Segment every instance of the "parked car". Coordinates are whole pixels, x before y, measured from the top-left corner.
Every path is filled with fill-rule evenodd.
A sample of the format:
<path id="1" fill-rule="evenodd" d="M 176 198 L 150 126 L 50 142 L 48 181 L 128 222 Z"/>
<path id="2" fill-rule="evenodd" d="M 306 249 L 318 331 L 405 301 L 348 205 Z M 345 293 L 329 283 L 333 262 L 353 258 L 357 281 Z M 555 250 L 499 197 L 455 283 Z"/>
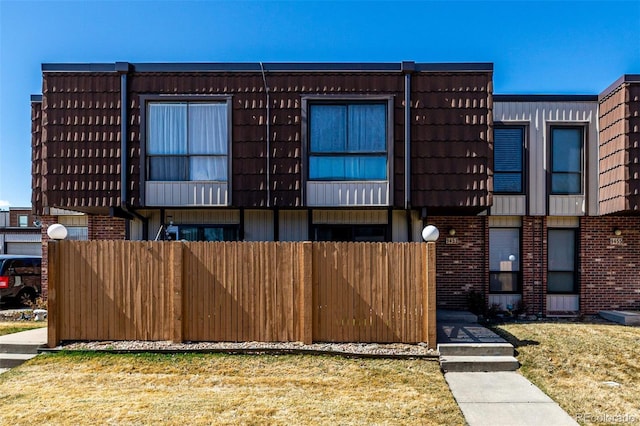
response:
<path id="1" fill-rule="evenodd" d="M 41 266 L 42 260 L 41 256 L 17 255 L 0 255 L 0 302 L 14 301 L 22 305 L 27 305 L 31 302 L 34 302 L 41 292 Z"/>

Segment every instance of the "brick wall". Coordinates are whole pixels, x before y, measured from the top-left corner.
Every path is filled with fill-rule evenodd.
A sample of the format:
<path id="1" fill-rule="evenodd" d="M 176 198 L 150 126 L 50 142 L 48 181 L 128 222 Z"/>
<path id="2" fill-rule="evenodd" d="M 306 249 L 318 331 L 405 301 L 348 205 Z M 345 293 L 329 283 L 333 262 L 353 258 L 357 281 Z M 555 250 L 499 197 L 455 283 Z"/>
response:
<path id="1" fill-rule="evenodd" d="M 454 217 L 434 216 L 426 219 L 425 224 L 434 224 L 440 230 L 440 237 L 436 245 L 437 255 L 437 307 L 446 309 L 467 310 L 466 293 L 472 290 L 486 294 L 488 290 L 488 229 L 486 216 L 458 216 Z M 448 233 L 451 228 L 457 231 L 453 237 Z"/>
<path id="2" fill-rule="evenodd" d="M 42 263 L 41 278 L 42 296 L 45 300 L 48 295 L 48 246 L 49 238 L 47 234 L 47 230 L 49 226 L 58 222 L 58 217 L 56 216 L 41 215 L 39 216 L 42 226 L 41 225 L 42 247 Z"/>
<path id="3" fill-rule="evenodd" d="M 522 299 L 527 314 L 544 314 L 546 310 L 546 281 L 547 237 L 546 218 L 537 216 L 528 216 L 522 218 L 522 251 L 521 255 L 522 261 Z"/>
<path id="4" fill-rule="evenodd" d="M 88 236 L 89 240 L 121 240 L 125 239 L 125 220 L 123 219 L 106 216 L 92 216 L 88 216 Z"/>
<path id="5" fill-rule="evenodd" d="M 10 209 L 9 214 L 9 227 L 19 227 L 19 216 L 26 215 L 28 216 L 27 223 L 27 227 L 34 227 L 33 222 L 37 219 L 32 213 L 31 209 Z"/>
<path id="6" fill-rule="evenodd" d="M 636 216 L 615 217 L 581 217 L 580 262 L 581 275 L 580 292 L 580 309 L 583 314 L 594 314 L 601 310 L 614 310 L 640 309 L 640 218 Z M 614 229 L 620 229 L 623 233 L 618 237 L 614 233 Z"/>

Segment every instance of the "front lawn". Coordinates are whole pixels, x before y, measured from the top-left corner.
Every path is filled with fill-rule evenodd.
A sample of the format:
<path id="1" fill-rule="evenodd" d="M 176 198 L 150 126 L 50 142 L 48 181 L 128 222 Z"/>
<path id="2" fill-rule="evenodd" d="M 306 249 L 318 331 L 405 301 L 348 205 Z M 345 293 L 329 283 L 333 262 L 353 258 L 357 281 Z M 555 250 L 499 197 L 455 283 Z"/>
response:
<path id="1" fill-rule="evenodd" d="M 0 321 L 0 336 L 15 333 L 32 329 L 46 327 L 48 322 L 21 321 Z"/>
<path id="2" fill-rule="evenodd" d="M 185 354 L 178 355 L 128 354 L 123 355 L 69 352 L 44 354 L 0 376 L 1 402 L 4 424 L 257 424 L 308 425 L 325 424 L 462 425 L 464 420 L 446 384 L 435 360 L 350 359 L 339 357 L 300 355 L 275 356 L 271 355 L 219 355 Z"/>
<path id="3" fill-rule="evenodd" d="M 640 328 L 609 324 L 552 322 L 546 323 L 508 324 L 496 327 L 496 331 L 513 343 L 518 352 L 518 359 L 522 365 L 520 372 L 544 391 L 581 424 L 640 424 Z"/>

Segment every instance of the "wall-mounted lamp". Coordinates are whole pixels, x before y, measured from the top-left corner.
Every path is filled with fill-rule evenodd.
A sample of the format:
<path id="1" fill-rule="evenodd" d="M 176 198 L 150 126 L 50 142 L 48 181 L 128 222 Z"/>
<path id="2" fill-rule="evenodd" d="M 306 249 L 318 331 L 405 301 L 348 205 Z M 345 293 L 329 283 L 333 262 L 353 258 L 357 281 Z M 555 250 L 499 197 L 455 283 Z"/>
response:
<path id="1" fill-rule="evenodd" d="M 439 235 L 439 231 L 435 226 L 431 225 L 428 225 L 423 229 L 422 234 L 423 239 L 427 242 L 434 242 L 438 239 Z"/>
<path id="2" fill-rule="evenodd" d="M 67 236 L 68 233 L 66 227 L 60 224 L 51 224 L 47 229 L 47 234 L 51 240 L 64 240 Z"/>
<path id="3" fill-rule="evenodd" d="M 618 236 L 622 235 L 622 230 L 618 228 L 615 228 L 614 231 L 614 235 Z"/>
<path id="4" fill-rule="evenodd" d="M 451 237 L 452 235 L 452 237 L 456 235 L 456 230 L 454 228 L 450 228 L 448 232 Z"/>

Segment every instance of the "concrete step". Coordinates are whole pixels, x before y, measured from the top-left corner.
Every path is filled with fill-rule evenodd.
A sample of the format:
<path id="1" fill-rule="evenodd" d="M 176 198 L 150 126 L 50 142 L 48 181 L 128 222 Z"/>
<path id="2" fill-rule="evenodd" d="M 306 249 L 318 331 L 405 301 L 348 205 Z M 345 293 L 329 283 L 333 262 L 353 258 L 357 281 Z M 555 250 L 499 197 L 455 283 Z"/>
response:
<path id="1" fill-rule="evenodd" d="M 37 354 L 39 348 L 43 346 L 42 344 L 38 343 L 0 343 L 0 354 Z"/>
<path id="2" fill-rule="evenodd" d="M 513 345 L 506 343 L 445 343 L 436 345 L 441 356 L 514 356 L 514 350 Z"/>
<path id="3" fill-rule="evenodd" d="M 0 369 L 7 368 L 12 368 L 20 365 L 26 361 L 33 358 L 38 355 L 32 354 L 22 354 L 6 353 L 4 354 L 0 354 Z"/>
<path id="4" fill-rule="evenodd" d="M 445 372 L 484 372 L 507 371 L 516 371 L 519 367 L 519 363 L 515 357 L 511 356 L 441 356 L 440 361 L 441 369 Z"/>
<path id="5" fill-rule="evenodd" d="M 601 317 L 613 322 L 625 325 L 640 325 L 640 312 L 630 311 L 600 311 L 599 314 Z"/>

